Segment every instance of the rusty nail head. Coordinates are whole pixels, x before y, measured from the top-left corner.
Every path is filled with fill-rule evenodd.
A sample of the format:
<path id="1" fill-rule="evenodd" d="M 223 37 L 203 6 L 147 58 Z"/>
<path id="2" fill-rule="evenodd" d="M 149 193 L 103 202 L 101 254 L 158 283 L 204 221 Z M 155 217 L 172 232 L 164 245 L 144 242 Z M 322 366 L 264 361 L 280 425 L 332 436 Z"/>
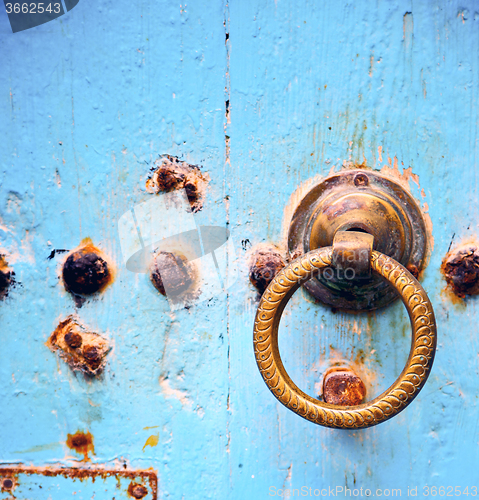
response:
<path id="1" fill-rule="evenodd" d="M 67 345 L 71 348 L 77 348 L 81 347 L 82 343 L 82 338 L 80 334 L 74 332 L 70 332 L 66 334 L 64 338 Z"/>
<path id="2" fill-rule="evenodd" d="M 134 498 L 138 499 L 142 499 L 143 497 L 147 495 L 148 491 L 143 485 L 137 485 L 139 484 L 133 485 L 134 484 L 130 485 L 131 490 L 131 494 Z"/>
<path id="3" fill-rule="evenodd" d="M 89 361 L 96 361 L 100 358 L 100 354 L 98 350 L 95 346 L 86 346 L 83 352 L 84 357 Z"/>
<path id="4" fill-rule="evenodd" d="M 355 372 L 349 368 L 344 367 L 333 367 L 326 371 L 323 382 L 323 398 L 326 403 L 343 406 L 355 406 L 361 404 L 366 395 L 366 388 L 363 382 Z"/>
<path id="5" fill-rule="evenodd" d="M 367 186 L 369 183 L 369 179 L 367 175 L 363 173 L 358 173 L 354 178 L 354 182 L 355 186 Z"/>
<path id="6" fill-rule="evenodd" d="M 249 275 L 250 281 L 257 290 L 262 295 L 275 276 L 285 265 L 284 259 L 282 257 L 279 253 L 273 250 L 258 250 L 253 256 Z"/>
<path id="7" fill-rule="evenodd" d="M 185 182 L 184 186 L 188 199 L 191 203 L 195 201 L 197 196 L 197 187 L 194 183 L 190 182 Z"/>
<path id="8" fill-rule="evenodd" d="M 97 347 L 93 346 L 85 346 L 83 350 L 83 355 L 85 359 L 87 364 L 93 369 L 95 369 L 99 367 L 101 363 L 101 354 Z"/>
<path id="9" fill-rule="evenodd" d="M 4 479 L 2 484 L 4 489 L 8 489 L 6 490 L 12 489 L 13 485 L 14 484 L 12 479 L 8 478 L 7 478 L 5 479 Z"/>
<path id="10" fill-rule="evenodd" d="M 82 434 L 78 434 L 80 435 L 74 435 L 71 440 L 72 446 L 75 448 L 80 448 L 88 445 L 88 437 Z"/>
<path id="11" fill-rule="evenodd" d="M 459 297 L 463 298 L 467 295 L 475 295 L 479 293 L 479 250 L 476 246 L 471 244 L 462 246 L 449 253 L 443 261 L 442 268 L 446 281 L 454 293 Z"/>

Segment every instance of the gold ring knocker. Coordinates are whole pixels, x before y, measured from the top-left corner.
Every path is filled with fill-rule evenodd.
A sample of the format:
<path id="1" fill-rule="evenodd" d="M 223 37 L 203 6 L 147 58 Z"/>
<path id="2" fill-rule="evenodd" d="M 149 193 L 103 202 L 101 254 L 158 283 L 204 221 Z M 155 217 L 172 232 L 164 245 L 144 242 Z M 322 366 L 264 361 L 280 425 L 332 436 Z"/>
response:
<path id="1" fill-rule="evenodd" d="M 412 330 L 412 345 L 406 365 L 399 377 L 386 391 L 372 401 L 356 406 L 337 406 L 323 402 L 307 395 L 297 387 L 288 375 L 282 363 L 278 345 L 278 332 L 281 315 L 287 303 L 298 287 L 316 275 L 320 270 L 337 264 L 337 250 L 333 242 L 333 246 L 320 248 L 301 256 L 281 270 L 274 278 L 262 296 L 256 315 L 254 329 L 254 347 L 257 363 L 262 376 L 271 391 L 280 402 L 294 412 L 313 423 L 332 428 L 363 428 L 373 426 L 392 418 L 405 408 L 417 395 L 427 380 L 433 363 L 436 347 L 436 325 L 432 305 L 426 293 L 418 281 L 397 261 L 379 252 L 372 250 L 372 243 L 369 249 L 368 260 L 372 271 L 385 279 L 396 289 L 405 305 L 410 318 Z"/>

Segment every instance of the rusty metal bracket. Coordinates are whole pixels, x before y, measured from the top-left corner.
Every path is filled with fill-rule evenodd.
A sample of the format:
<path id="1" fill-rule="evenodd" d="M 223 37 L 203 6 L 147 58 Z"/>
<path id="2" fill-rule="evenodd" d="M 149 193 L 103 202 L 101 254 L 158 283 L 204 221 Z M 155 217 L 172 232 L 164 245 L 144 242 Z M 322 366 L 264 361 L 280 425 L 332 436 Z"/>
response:
<path id="1" fill-rule="evenodd" d="M 70 497 L 80 490 L 91 495 L 97 494 L 101 498 L 113 498 L 108 493 L 112 493 L 114 498 L 131 498 L 141 500 L 157 500 L 158 494 L 158 481 L 156 473 L 152 470 L 112 470 L 106 469 L 47 467 L 5 467 L 0 469 L 0 499 L 21 498 L 47 498 L 49 490 L 62 494 L 64 498 Z M 32 496 L 37 490 L 39 496 Z M 104 480 L 95 482 L 96 478 Z"/>

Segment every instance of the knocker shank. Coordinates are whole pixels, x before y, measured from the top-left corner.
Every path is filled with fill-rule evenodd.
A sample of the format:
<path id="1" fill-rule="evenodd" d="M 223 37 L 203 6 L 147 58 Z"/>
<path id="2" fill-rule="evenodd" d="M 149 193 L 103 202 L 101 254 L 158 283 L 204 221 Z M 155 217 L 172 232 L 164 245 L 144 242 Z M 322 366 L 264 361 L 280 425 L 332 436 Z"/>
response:
<path id="1" fill-rule="evenodd" d="M 416 279 L 400 264 L 393 259 L 376 251 L 371 252 L 371 270 L 389 281 L 398 292 L 407 309 L 410 318 L 412 330 L 412 343 L 406 366 L 396 381 L 383 393 L 372 401 L 356 406 L 336 406 L 325 403 L 309 396 L 300 390 L 289 377 L 282 363 L 278 346 L 278 331 L 281 314 L 290 298 L 300 285 L 322 269 L 332 265 L 332 247 L 325 247 L 310 252 L 300 257 L 280 271 L 267 288 L 260 301 L 255 320 L 254 333 L 254 350 L 259 369 L 270 390 L 283 405 L 311 422 L 331 428 L 363 428 L 376 425 L 393 417 L 405 408 L 417 395 L 425 383 L 432 367 L 436 348 L 436 326 L 433 309 L 425 291 Z"/>

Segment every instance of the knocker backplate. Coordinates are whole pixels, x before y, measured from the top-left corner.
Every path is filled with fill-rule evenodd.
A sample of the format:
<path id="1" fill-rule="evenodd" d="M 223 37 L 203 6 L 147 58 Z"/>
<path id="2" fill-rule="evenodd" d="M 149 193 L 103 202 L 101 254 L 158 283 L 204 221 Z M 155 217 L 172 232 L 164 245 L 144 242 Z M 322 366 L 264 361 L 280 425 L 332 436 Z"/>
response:
<path id="1" fill-rule="evenodd" d="M 377 172 L 364 169 L 343 171 L 328 177 L 311 189 L 301 201 L 295 211 L 289 228 L 288 239 L 288 251 L 293 259 L 312 250 L 332 245 L 335 232 L 352 230 L 366 232 L 374 236 L 374 249 L 393 258 L 409 270 L 416 277 L 424 267 L 427 248 L 426 227 L 423 216 L 418 204 L 407 190 L 396 181 Z M 349 311 L 372 310 L 385 306 L 398 298 L 397 294 L 393 287 L 377 275 L 358 277 L 347 273 L 322 273 L 305 283 L 304 287 L 318 300 L 334 308 Z"/>

